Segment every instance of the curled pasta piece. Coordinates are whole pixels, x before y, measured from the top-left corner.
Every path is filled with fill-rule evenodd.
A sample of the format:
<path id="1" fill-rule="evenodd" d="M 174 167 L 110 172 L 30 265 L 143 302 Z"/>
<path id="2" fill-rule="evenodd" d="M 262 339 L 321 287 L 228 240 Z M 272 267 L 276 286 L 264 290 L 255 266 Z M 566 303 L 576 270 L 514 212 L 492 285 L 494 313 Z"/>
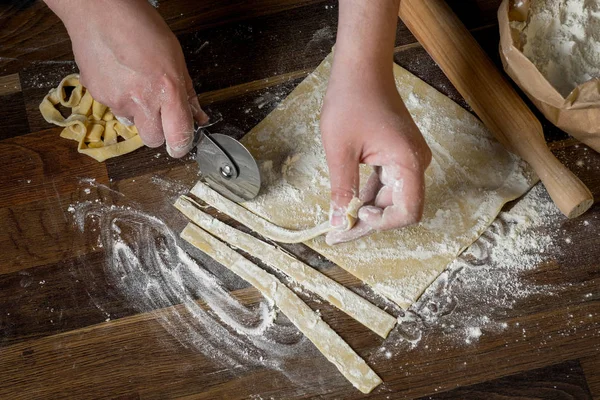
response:
<path id="1" fill-rule="evenodd" d="M 93 99 L 92 94 L 81 85 L 78 74 L 72 74 L 64 78 L 57 87 L 51 90 L 44 98 L 39 107 L 41 114 L 47 122 L 64 128 L 60 135 L 63 138 L 74 140 L 78 142 L 78 152 L 85 154 L 101 162 L 107 159 L 131 152 L 143 146 L 142 141 L 135 126 L 125 126 L 115 119 L 114 115 L 107 106 Z M 59 110 L 59 106 L 71 109 L 71 114 L 65 118 Z"/>

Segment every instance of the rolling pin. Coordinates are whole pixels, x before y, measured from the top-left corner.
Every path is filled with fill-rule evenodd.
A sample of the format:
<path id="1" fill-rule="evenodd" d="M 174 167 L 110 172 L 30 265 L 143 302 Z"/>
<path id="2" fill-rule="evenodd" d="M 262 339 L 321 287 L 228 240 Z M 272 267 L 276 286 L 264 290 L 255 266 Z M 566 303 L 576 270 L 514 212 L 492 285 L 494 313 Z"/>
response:
<path id="1" fill-rule="evenodd" d="M 444 0 L 401 0 L 399 12 L 399 16 L 487 127 L 506 148 L 518 155 L 530 164 L 543 182 L 550 196 L 561 212 L 570 218 L 577 217 L 589 209 L 593 203 L 593 197 L 588 188 L 567 168 L 556 159 L 547 146 L 540 122 L 497 68 Z"/>

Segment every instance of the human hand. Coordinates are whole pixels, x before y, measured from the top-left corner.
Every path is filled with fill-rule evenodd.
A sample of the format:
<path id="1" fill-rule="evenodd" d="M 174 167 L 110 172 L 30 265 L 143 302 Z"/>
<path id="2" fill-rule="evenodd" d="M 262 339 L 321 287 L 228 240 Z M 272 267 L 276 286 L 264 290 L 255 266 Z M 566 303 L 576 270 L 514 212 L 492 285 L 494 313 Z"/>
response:
<path id="1" fill-rule="evenodd" d="M 375 231 L 399 228 L 417 223 L 422 216 L 424 199 L 424 172 L 431 160 L 431 152 L 397 92 L 393 78 L 387 74 L 367 74 L 359 69 L 336 67 L 335 61 L 321 116 L 322 141 L 326 152 L 331 184 L 331 224 L 341 229 L 329 233 L 326 238 L 328 245 L 350 241 Z M 359 209 L 357 223 L 351 230 L 344 230 L 346 222 L 345 214 L 349 201 L 358 195 L 365 205 Z M 359 193 L 359 163 L 365 163 L 374 167 L 373 173 Z"/>
<path id="2" fill-rule="evenodd" d="M 194 119 L 200 124 L 207 123 L 208 117 L 201 109 L 186 66 L 180 44 L 156 10 L 145 0 L 107 0 L 91 1 L 45 0 L 64 22 L 72 41 L 75 59 L 80 70 L 80 81 L 98 101 L 110 107 L 115 116 L 127 118 L 135 124 L 144 143 L 150 147 L 160 147 L 166 140 L 167 152 L 174 157 L 182 157 L 191 149 L 193 140 Z"/>

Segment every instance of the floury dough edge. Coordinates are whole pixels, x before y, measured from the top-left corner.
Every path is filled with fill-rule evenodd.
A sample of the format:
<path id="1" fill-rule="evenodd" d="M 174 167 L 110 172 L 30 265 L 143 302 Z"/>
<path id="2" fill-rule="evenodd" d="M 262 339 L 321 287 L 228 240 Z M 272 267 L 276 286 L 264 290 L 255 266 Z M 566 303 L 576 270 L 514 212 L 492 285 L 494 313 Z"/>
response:
<path id="1" fill-rule="evenodd" d="M 418 225 L 400 230 L 377 233 L 350 243 L 329 247 L 322 237 L 308 241 L 307 245 L 363 281 L 377 292 L 405 309 L 410 306 L 460 252 L 473 243 L 493 220 L 505 203 L 523 195 L 537 180 L 530 168 L 518 158 L 505 150 L 473 115 L 407 71 L 396 65 L 394 71 L 397 87 L 407 106 L 433 152 L 432 164 L 426 173 L 426 202 L 423 221 Z M 319 116 L 331 66 L 332 54 L 264 120 L 241 140 L 256 159 L 261 171 L 264 189 L 257 198 L 242 205 L 256 214 L 280 226 L 291 229 L 307 229 L 327 220 L 329 207 L 329 181 L 324 151 L 320 139 Z M 370 166 L 361 166 L 361 182 L 365 182 L 371 171 Z"/>

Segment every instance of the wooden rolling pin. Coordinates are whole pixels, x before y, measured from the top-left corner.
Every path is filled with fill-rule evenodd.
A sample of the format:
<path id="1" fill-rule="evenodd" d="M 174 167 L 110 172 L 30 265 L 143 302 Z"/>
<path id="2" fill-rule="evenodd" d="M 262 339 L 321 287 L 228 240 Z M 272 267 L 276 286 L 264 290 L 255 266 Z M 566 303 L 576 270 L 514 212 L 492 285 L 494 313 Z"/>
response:
<path id="1" fill-rule="evenodd" d="M 573 173 L 557 160 L 547 147 L 541 124 L 510 84 L 504 77 L 444 0 L 401 0 L 399 16 L 480 118 L 502 144 L 528 162 L 540 177 L 552 199 L 560 210 L 570 218 L 578 217 L 593 205 L 593 197 L 589 190 Z"/>

